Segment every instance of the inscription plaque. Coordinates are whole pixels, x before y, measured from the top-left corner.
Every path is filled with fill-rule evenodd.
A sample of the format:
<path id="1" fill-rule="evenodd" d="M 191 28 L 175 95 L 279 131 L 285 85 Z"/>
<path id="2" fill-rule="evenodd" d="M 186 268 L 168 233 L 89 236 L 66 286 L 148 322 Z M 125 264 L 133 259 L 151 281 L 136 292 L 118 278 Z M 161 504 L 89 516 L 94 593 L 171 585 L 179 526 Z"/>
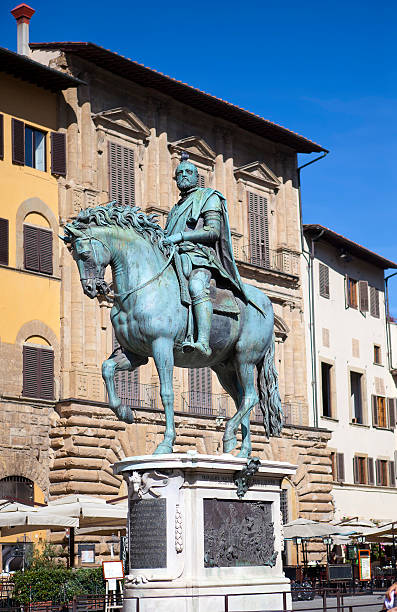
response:
<path id="1" fill-rule="evenodd" d="M 129 543 L 130 569 L 163 568 L 167 568 L 167 525 L 166 502 L 165 498 L 160 499 L 138 500 L 131 503 L 130 515 L 129 538 Z"/>
<path id="2" fill-rule="evenodd" d="M 274 527 L 271 521 L 272 514 L 271 507 L 271 502 L 235 501 L 212 499 L 204 499 L 204 567 L 225 567 L 275 565 L 277 553 L 274 549 Z"/>

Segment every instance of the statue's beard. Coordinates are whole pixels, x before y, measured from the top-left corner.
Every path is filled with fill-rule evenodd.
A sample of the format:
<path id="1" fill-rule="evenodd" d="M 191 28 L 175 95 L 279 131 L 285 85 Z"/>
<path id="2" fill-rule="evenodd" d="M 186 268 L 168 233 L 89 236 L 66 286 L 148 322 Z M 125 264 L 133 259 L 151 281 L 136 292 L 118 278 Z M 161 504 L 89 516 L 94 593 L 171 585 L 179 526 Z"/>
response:
<path id="1" fill-rule="evenodd" d="M 178 181 L 177 180 L 177 185 L 180 192 L 185 192 L 197 187 L 198 185 L 197 181 L 195 180 L 192 181 L 188 179 L 182 179 Z"/>

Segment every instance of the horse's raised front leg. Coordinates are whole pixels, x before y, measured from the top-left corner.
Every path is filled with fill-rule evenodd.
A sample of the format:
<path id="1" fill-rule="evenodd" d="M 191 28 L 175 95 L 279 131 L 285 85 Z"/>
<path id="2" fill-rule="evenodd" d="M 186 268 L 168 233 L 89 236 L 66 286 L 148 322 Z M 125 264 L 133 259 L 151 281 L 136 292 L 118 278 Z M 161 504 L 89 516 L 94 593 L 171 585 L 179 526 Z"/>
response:
<path id="1" fill-rule="evenodd" d="M 130 406 L 124 405 L 118 395 L 115 387 L 114 376 L 117 371 L 132 371 L 147 362 L 148 358 L 142 358 L 118 347 L 102 365 L 102 376 L 105 383 L 108 396 L 109 406 L 118 419 L 129 424 L 133 423 L 134 417 Z"/>
<path id="2" fill-rule="evenodd" d="M 154 454 L 163 454 L 172 453 L 176 435 L 174 420 L 174 406 L 173 375 L 174 362 L 173 353 L 173 340 L 166 338 L 157 338 L 152 345 L 152 353 L 158 373 L 160 382 L 160 395 L 165 412 L 166 424 L 166 428 L 163 441 L 155 449 Z"/>
<path id="3" fill-rule="evenodd" d="M 254 379 L 255 366 L 251 363 L 239 363 L 236 359 L 236 370 L 238 378 L 242 391 L 242 400 L 238 412 L 227 422 L 223 439 L 223 449 L 225 453 L 231 452 L 237 446 L 237 439 L 236 435 L 239 425 L 242 424 L 243 442 L 239 456 L 248 457 L 251 453 L 250 422 L 250 413 L 252 409 L 259 400 L 257 392 L 255 388 Z"/>

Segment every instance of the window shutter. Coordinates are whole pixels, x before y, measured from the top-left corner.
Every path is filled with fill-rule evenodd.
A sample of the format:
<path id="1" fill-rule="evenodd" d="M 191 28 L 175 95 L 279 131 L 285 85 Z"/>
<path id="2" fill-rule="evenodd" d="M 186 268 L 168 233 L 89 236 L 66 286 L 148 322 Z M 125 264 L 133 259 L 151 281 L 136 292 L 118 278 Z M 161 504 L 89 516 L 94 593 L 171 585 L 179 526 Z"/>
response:
<path id="1" fill-rule="evenodd" d="M 374 466 L 374 462 L 373 458 L 369 457 L 368 456 L 367 463 L 368 483 L 370 485 L 374 485 L 375 483 Z"/>
<path id="2" fill-rule="evenodd" d="M 54 399 L 54 352 L 50 349 L 39 349 L 39 393 L 38 397 L 49 400 Z"/>
<path id="3" fill-rule="evenodd" d="M 379 291 L 374 287 L 370 286 L 370 292 L 369 290 L 370 300 L 370 314 L 375 317 L 378 318 L 380 317 L 379 302 Z"/>
<path id="4" fill-rule="evenodd" d="M 8 265 L 9 261 L 9 223 L 8 219 L 0 218 L 0 264 Z"/>
<path id="5" fill-rule="evenodd" d="M 337 461 L 337 478 L 338 482 L 344 482 L 345 480 L 345 476 L 344 457 L 344 453 L 337 453 L 336 457 Z"/>
<path id="6" fill-rule="evenodd" d="M 378 417 L 377 400 L 377 396 L 373 395 L 372 396 L 372 422 L 373 426 L 378 426 Z"/>
<path id="7" fill-rule="evenodd" d="M 0 160 L 3 160 L 4 158 L 4 118 L 2 114 L 0 114 Z"/>
<path id="8" fill-rule="evenodd" d="M 140 395 L 139 372 L 139 368 L 137 368 L 133 371 L 119 371 L 115 373 L 114 379 L 116 391 L 122 402 L 133 407 L 140 407 Z M 112 346 L 114 351 L 120 347 L 120 345 L 116 338 L 113 326 L 112 327 Z"/>
<path id="9" fill-rule="evenodd" d="M 24 233 L 24 266 L 27 270 L 38 271 L 40 270 L 39 243 L 39 238 L 40 228 L 33 227 L 28 225 L 23 225 Z"/>
<path id="10" fill-rule="evenodd" d="M 388 426 L 390 429 L 394 429 L 396 424 L 395 411 L 395 401 L 397 401 L 393 398 L 389 398 L 387 399 L 388 411 Z"/>
<path id="11" fill-rule="evenodd" d="M 267 206 L 267 200 L 263 197 L 248 191 L 248 213 L 249 223 L 250 245 L 250 261 L 254 264 L 263 267 L 270 267 L 269 237 L 268 219 Z"/>
<path id="12" fill-rule="evenodd" d="M 196 368 L 194 369 L 189 369 L 189 405 L 192 410 L 202 412 L 206 414 L 212 414 L 212 389 L 211 368 Z"/>
<path id="13" fill-rule="evenodd" d="M 376 470 L 376 483 L 378 486 L 381 485 L 381 472 L 380 461 L 378 458 L 375 462 Z"/>
<path id="14" fill-rule="evenodd" d="M 59 132 L 51 132 L 51 173 L 57 175 L 66 177 L 66 134 Z"/>
<path id="15" fill-rule="evenodd" d="M 330 296 L 329 287 L 329 267 L 321 263 L 319 263 L 319 286 L 320 296 L 327 298 L 331 297 Z"/>
<path id="16" fill-rule="evenodd" d="M 27 397 L 39 397 L 39 349 L 35 347 L 25 345 L 23 348 L 23 395 Z"/>
<path id="17" fill-rule="evenodd" d="M 19 165 L 24 165 L 25 161 L 25 136 L 24 123 L 20 121 L 13 118 L 12 121 L 12 163 Z"/>
<path id="18" fill-rule="evenodd" d="M 108 142 L 108 160 L 109 182 L 109 196 L 111 200 L 115 200 L 121 205 L 135 205 L 135 188 L 134 165 L 134 152 L 133 150 L 113 142 Z"/>
<path id="19" fill-rule="evenodd" d="M 390 461 L 388 462 L 389 470 L 389 486 L 391 487 L 395 487 L 396 485 L 396 480 L 395 465 L 394 461 Z"/>
<path id="20" fill-rule="evenodd" d="M 353 471 L 354 483 L 359 483 L 359 474 L 358 461 L 358 457 L 354 456 L 353 459 Z"/>
<path id="21" fill-rule="evenodd" d="M 201 174 L 198 174 L 198 186 L 201 188 L 205 188 L 205 176 Z"/>
<path id="22" fill-rule="evenodd" d="M 368 282 L 366 281 L 361 281 L 363 280 L 359 281 L 359 308 L 361 312 L 368 312 L 369 308 L 368 291 Z"/>
<path id="23" fill-rule="evenodd" d="M 48 274 L 53 274 L 53 238 L 52 231 L 50 230 L 39 228 L 39 268 L 40 272 Z"/>

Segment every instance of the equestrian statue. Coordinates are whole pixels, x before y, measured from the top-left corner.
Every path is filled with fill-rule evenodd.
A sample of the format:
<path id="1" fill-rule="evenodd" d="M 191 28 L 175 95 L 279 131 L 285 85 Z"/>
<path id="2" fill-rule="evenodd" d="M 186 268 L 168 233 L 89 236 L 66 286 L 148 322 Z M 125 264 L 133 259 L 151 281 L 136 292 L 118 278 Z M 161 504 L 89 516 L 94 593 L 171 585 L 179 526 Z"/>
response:
<path id="1" fill-rule="evenodd" d="M 181 198 L 170 211 L 164 231 L 158 224 L 155 215 L 147 215 L 135 206 L 122 206 L 115 202 L 81 210 L 75 219 L 66 225 L 64 238 L 77 264 L 84 293 L 91 298 L 112 299 L 111 320 L 119 346 L 101 366 L 111 408 L 120 421 L 133 423 L 132 407 L 123 405 L 115 389 L 114 376 L 117 371 L 133 371 L 153 357 L 159 375 L 161 400 L 165 410 L 166 426 L 164 437 L 155 450 L 155 454 L 172 453 L 175 440 L 173 377 L 174 366 L 188 368 L 210 367 L 216 374 L 222 386 L 235 402 L 236 412 L 226 423 L 223 439 L 223 452 L 231 452 L 237 445 L 237 429 L 241 425 L 242 441 L 239 457 L 251 456 L 250 412 L 258 402 L 263 415 L 265 436 L 279 436 L 284 422 L 274 360 L 274 316 L 270 299 L 257 287 L 242 282 L 234 259 L 226 200 L 218 190 L 198 187 L 197 167 L 189 161 L 187 153 L 182 153 L 182 159 L 176 170 L 175 177 Z M 111 266 L 113 278 L 112 289 L 104 279 L 105 268 Z"/>

